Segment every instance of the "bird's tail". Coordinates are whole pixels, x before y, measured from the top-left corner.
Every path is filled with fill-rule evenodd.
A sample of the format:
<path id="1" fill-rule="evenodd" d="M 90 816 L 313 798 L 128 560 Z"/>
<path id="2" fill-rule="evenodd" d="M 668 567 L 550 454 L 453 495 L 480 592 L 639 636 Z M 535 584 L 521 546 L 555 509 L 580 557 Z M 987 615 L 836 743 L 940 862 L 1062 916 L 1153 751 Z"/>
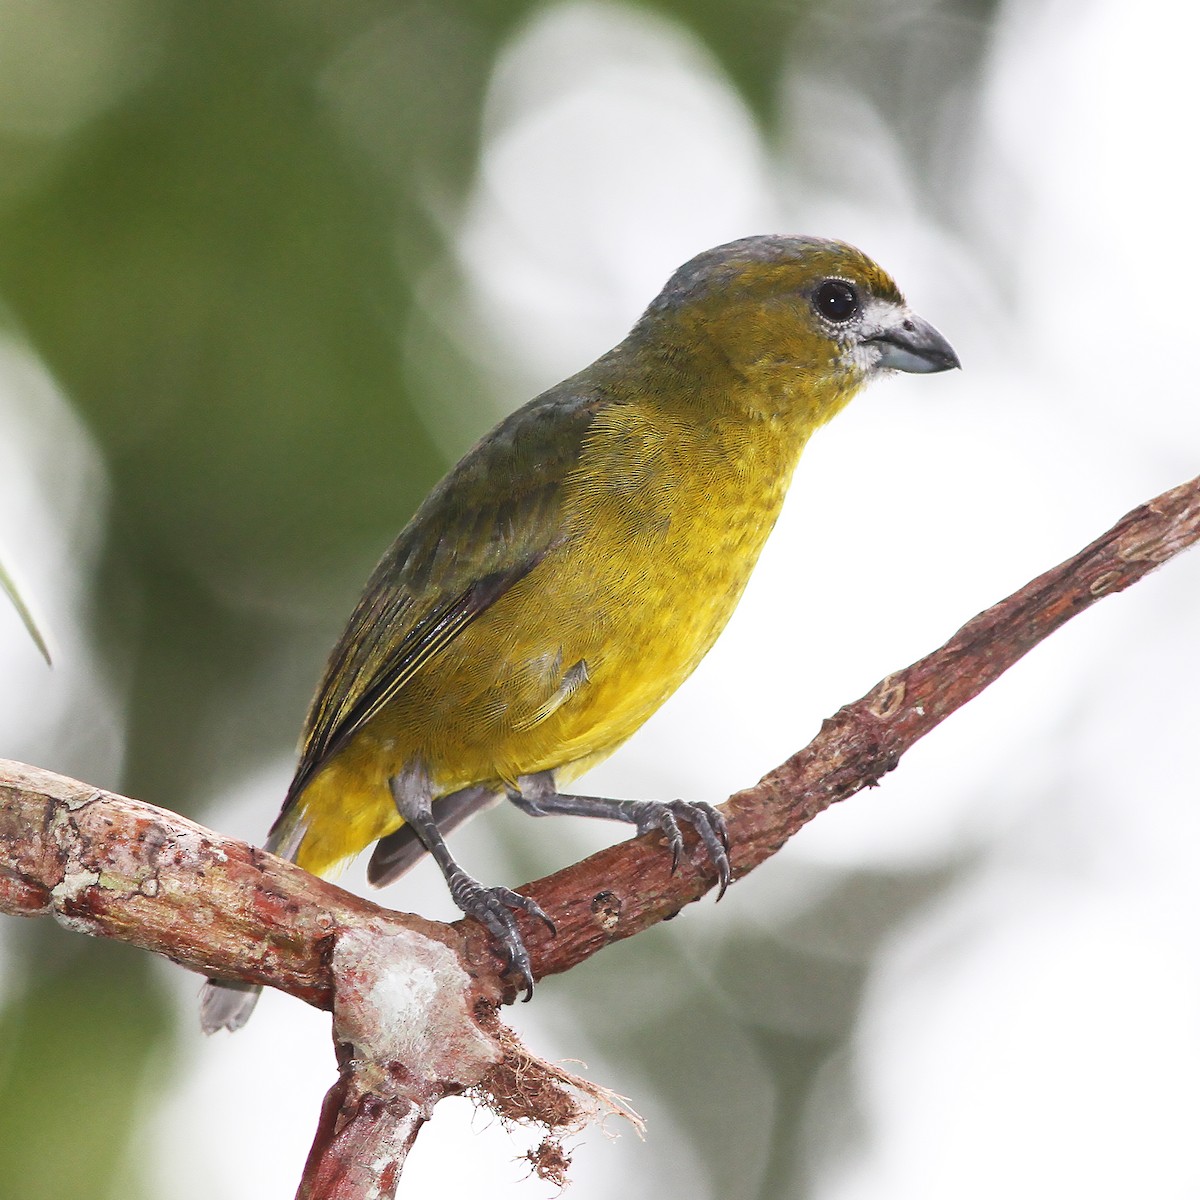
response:
<path id="1" fill-rule="evenodd" d="M 239 981 L 229 981 L 210 978 L 203 984 L 200 1000 L 200 1023 L 203 1033 L 210 1035 L 223 1028 L 233 1032 L 241 1028 L 248 1020 L 254 1009 L 263 986 Z"/>
<path id="2" fill-rule="evenodd" d="M 261 994 L 262 986 L 241 981 L 209 978 L 202 987 L 200 1002 L 200 1025 L 204 1034 L 212 1034 L 223 1028 L 233 1032 L 241 1028 L 249 1019 Z M 290 861 L 295 861 L 307 828 L 307 822 L 302 805 L 292 802 L 283 811 L 270 832 L 264 849 Z"/>

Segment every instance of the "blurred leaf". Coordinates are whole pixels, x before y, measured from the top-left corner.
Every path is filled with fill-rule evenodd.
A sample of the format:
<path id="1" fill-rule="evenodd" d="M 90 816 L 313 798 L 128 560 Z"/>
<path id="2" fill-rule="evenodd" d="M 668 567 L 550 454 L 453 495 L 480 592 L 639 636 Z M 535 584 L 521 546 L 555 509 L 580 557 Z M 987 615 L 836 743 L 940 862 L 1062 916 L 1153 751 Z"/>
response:
<path id="1" fill-rule="evenodd" d="M 14 582 L 1 561 L 0 564 L 0 587 L 8 597 L 21 619 L 27 631 L 47 663 L 51 665 L 51 656 L 47 644 L 30 611 L 18 591 Z"/>
<path id="2" fill-rule="evenodd" d="M 130 1144 L 143 1117 L 148 1087 L 154 1088 L 168 1062 L 161 1050 L 170 1033 L 166 996 L 148 955 L 134 948 L 79 938 L 44 922 L 23 930 L 27 964 L 41 969 L 24 977 L 0 1012 L 0 1192 L 30 1200 L 64 1200 L 68 1197 L 87 1197 L 91 1200 L 131 1200 L 146 1194 Z"/>

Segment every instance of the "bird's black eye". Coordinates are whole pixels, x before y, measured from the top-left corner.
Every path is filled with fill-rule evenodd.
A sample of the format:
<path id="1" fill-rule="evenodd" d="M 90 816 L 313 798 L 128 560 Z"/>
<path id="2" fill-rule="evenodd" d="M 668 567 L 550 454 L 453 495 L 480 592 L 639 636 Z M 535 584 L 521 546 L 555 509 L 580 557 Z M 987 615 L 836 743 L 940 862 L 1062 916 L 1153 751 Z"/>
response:
<path id="1" fill-rule="evenodd" d="M 855 288 L 844 280 L 831 279 L 823 282 L 818 286 L 813 294 L 813 303 L 816 310 L 821 316 L 833 322 L 844 323 L 856 315 L 859 310 L 859 297 Z"/>

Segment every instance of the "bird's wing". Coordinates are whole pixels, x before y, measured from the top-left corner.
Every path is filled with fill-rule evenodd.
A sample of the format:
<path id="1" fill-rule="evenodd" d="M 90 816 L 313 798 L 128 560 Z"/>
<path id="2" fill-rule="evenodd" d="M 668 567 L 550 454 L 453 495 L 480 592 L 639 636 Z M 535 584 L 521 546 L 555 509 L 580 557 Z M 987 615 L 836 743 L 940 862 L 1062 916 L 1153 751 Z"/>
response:
<path id="1" fill-rule="evenodd" d="M 430 494 L 374 571 L 344 633 L 335 647 L 306 721 L 299 765 L 284 805 L 285 811 L 322 766 L 392 699 L 410 679 L 509 589 L 531 572 L 564 536 L 561 512 L 562 483 L 578 460 L 585 435 L 605 399 L 594 390 L 572 390 L 569 381 L 517 411 L 479 442 Z"/>

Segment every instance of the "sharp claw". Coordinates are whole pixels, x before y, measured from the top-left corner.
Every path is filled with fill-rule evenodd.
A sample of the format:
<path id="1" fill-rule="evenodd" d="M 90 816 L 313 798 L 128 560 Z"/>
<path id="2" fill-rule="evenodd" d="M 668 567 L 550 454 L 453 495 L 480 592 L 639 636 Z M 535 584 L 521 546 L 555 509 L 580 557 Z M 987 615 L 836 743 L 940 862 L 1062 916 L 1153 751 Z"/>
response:
<path id="1" fill-rule="evenodd" d="M 725 820 L 723 816 L 717 808 L 711 808 L 710 813 L 716 832 L 724 849 L 728 853 L 731 849 L 731 845 Z"/>
<path id="2" fill-rule="evenodd" d="M 485 922 L 494 939 L 504 950 L 507 960 L 505 974 L 514 973 L 518 975 L 525 990 L 524 1003 L 533 998 L 534 982 L 527 952 L 510 915 L 506 912 L 503 917 L 496 915 L 494 923 L 490 921 Z"/>
<path id="3" fill-rule="evenodd" d="M 525 991 L 523 1002 L 527 1002 L 532 999 L 534 988 L 534 982 L 530 968 L 524 963 L 517 963 L 511 962 L 504 974 L 517 974 Z"/>
<path id="4" fill-rule="evenodd" d="M 706 827 L 699 827 L 701 835 L 718 875 L 719 888 L 717 902 L 723 897 L 731 880 L 731 867 L 728 855 L 730 845 L 724 819 L 718 810 L 711 805 L 703 804 L 698 806 L 707 822 Z"/>
<path id="5" fill-rule="evenodd" d="M 719 887 L 717 900 L 724 896 L 732 877 L 729 853 L 731 845 L 723 815 L 708 803 L 677 800 L 670 802 L 631 802 L 631 812 L 635 815 L 638 835 L 657 830 L 663 833 L 671 847 L 671 874 L 677 873 L 685 845 L 678 822 L 683 821 L 691 825 L 700 839 L 717 874 Z"/>
<path id="6" fill-rule="evenodd" d="M 672 853 L 672 874 L 676 873 L 679 865 L 684 847 L 683 837 L 674 815 L 668 808 L 662 811 L 662 828 L 668 839 Z"/>
<path id="7" fill-rule="evenodd" d="M 671 807 L 678 816 L 691 824 L 700 838 L 717 874 L 719 887 L 717 901 L 722 898 L 731 880 L 731 869 L 728 856 L 729 842 L 724 820 L 720 812 L 711 805 L 703 802 L 676 801 Z"/>
<path id="8" fill-rule="evenodd" d="M 537 916 L 543 921 L 552 937 L 557 937 L 557 929 L 555 924 L 549 916 L 539 910 Z"/>
<path id="9" fill-rule="evenodd" d="M 715 901 L 719 902 L 723 897 L 731 880 L 730 866 L 727 858 L 723 856 L 717 864 L 719 884 L 719 890 Z"/>
<path id="10" fill-rule="evenodd" d="M 552 935 L 557 935 L 555 925 L 537 902 L 505 887 L 485 887 L 470 879 L 462 879 L 451 887 L 451 894 L 460 908 L 483 924 L 506 959 L 505 974 L 516 973 L 525 989 L 524 1002 L 532 998 L 534 987 L 531 965 L 526 948 L 513 918 L 513 912 L 520 910 L 544 922 Z"/>
<path id="11" fill-rule="evenodd" d="M 552 936 L 557 936 L 557 930 L 555 924 L 538 903 L 530 898 L 522 896 L 524 911 L 531 916 L 541 920 L 546 926 Z"/>

